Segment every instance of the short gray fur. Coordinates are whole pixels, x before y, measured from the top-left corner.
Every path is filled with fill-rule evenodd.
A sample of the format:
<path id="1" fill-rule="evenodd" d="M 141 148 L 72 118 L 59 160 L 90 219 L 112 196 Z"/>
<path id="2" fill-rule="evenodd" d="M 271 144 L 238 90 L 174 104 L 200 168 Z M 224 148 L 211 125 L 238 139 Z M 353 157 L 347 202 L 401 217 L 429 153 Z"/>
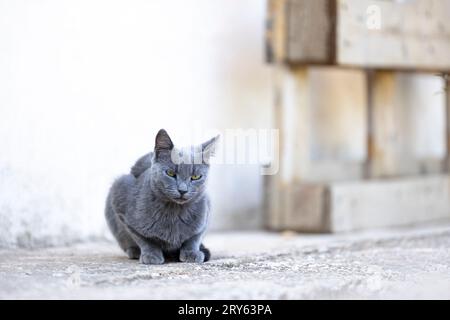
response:
<path id="1" fill-rule="evenodd" d="M 210 259 L 210 252 L 201 244 L 202 238 L 207 226 L 210 210 L 210 201 L 206 191 L 206 184 L 209 168 L 209 158 L 213 153 L 218 136 L 195 148 L 179 149 L 175 147 L 166 131 L 161 128 L 156 137 L 154 151 L 140 158 L 132 168 L 131 173 L 120 177 L 114 182 L 109 192 L 106 203 L 105 214 L 108 225 L 119 245 L 131 259 L 139 259 L 142 264 L 161 264 L 167 261 L 177 261 L 201 263 Z M 193 160 L 195 151 L 200 151 L 202 156 L 200 163 L 195 164 L 191 161 L 176 163 L 172 161 L 172 152 Z M 172 177 L 168 173 L 171 169 L 176 174 Z M 193 176 L 201 177 L 194 181 Z"/>

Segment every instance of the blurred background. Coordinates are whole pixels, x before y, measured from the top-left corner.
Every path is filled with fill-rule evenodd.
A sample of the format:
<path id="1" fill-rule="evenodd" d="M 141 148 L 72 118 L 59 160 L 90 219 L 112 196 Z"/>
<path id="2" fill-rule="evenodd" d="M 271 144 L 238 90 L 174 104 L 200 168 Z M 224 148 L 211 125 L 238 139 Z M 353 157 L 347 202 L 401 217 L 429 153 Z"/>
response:
<path id="1" fill-rule="evenodd" d="M 160 128 L 166 128 L 177 146 L 201 142 L 210 136 L 195 137 L 195 132 L 228 128 L 270 128 L 272 95 L 269 65 L 264 64 L 264 22 L 267 4 L 261 0 L 241 1 L 176 0 L 128 1 L 104 0 L 86 1 L 15 1 L 1 0 L 0 5 L 0 225 L 0 245 L 33 245 L 107 235 L 103 216 L 104 202 L 109 186 L 118 175 L 126 173 L 137 158 L 153 149 L 155 135 Z M 214 206 L 212 229 L 261 228 L 262 179 L 257 165 L 228 166 L 213 169 L 210 185 Z"/>
<path id="2" fill-rule="evenodd" d="M 214 205 L 210 230 L 263 229 L 329 232 L 408 223 L 448 217 L 447 139 L 445 72 L 450 69 L 449 30 L 447 1 L 421 2 L 374 1 L 383 14 L 392 5 L 407 5 L 404 18 L 426 17 L 437 26 L 414 31 L 420 41 L 390 38 L 385 43 L 375 27 L 366 29 L 375 38 L 358 47 L 368 35 L 360 32 L 357 23 L 366 26 L 366 20 L 375 16 L 362 5 L 349 6 L 345 0 L 332 7 L 345 17 L 331 28 L 326 19 L 312 19 L 329 15 L 331 1 L 197 0 L 39 0 L 0 0 L 0 246 L 37 246 L 63 244 L 81 240 L 109 237 L 103 215 L 105 196 L 115 177 L 127 172 L 136 159 L 153 148 L 155 134 L 161 128 L 166 128 L 177 146 L 202 142 L 211 130 L 242 129 L 280 129 L 281 166 L 278 175 L 267 177 L 260 175 L 260 164 L 213 166 L 209 189 Z M 381 27 L 399 24 L 410 26 L 407 19 L 389 19 L 381 13 Z M 418 209 L 410 216 L 402 214 L 392 221 L 393 212 L 407 212 L 412 207 Z M 320 45 L 336 36 L 332 49 Z M 389 54 L 376 50 L 381 42 Z M 394 185 L 380 183 L 392 177 Z M 398 198 L 404 199 L 401 206 L 395 206 Z M 321 35 L 328 28 L 337 32 Z M 380 211 L 382 221 L 373 221 Z M 426 37 L 436 32 L 442 37 Z"/>

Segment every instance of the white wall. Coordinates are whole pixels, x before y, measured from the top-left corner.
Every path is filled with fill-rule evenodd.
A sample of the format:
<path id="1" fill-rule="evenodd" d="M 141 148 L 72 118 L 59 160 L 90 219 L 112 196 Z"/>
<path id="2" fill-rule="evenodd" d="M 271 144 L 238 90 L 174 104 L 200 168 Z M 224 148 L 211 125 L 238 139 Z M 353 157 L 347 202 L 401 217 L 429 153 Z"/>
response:
<path id="1" fill-rule="evenodd" d="M 269 67 L 264 63 L 263 44 L 265 1 L 259 0 L 55 0 L 0 0 L 0 245 L 26 245 L 55 244 L 76 239 L 107 234 L 103 216 L 103 206 L 108 187 L 117 175 L 127 172 L 135 159 L 153 147 L 154 135 L 159 128 L 167 128 L 175 143 L 185 144 L 202 140 L 193 138 L 194 129 L 255 128 L 269 128 L 272 98 Z M 261 224 L 261 177 L 256 166 L 221 166 L 213 169 L 210 185 L 214 208 L 212 228 L 255 228 Z"/>

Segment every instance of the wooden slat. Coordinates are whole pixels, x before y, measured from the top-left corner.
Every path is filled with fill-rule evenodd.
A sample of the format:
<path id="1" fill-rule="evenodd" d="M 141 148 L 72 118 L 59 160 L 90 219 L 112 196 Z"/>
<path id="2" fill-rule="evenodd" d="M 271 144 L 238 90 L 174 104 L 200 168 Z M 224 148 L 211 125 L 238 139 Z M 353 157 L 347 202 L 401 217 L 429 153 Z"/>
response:
<path id="1" fill-rule="evenodd" d="M 405 143 L 411 155 L 411 159 L 416 162 L 416 168 L 419 174 L 435 174 L 443 172 L 443 162 L 445 161 L 446 149 L 445 133 L 446 129 L 445 118 L 445 85 L 442 77 L 437 74 L 424 74 L 400 72 L 397 76 L 397 81 L 399 85 L 398 94 L 405 107 L 405 115 L 407 119 L 407 138 Z"/>
<path id="2" fill-rule="evenodd" d="M 336 64 L 361 67 L 391 69 L 450 70 L 450 26 L 448 22 L 450 14 L 450 0 L 404 1 L 362 0 L 338 0 L 338 23 L 336 27 L 338 36 Z M 378 8 L 380 20 L 380 29 L 373 29 L 369 19 L 376 18 Z M 375 12 L 371 15 L 367 11 L 370 6 Z"/>
<path id="3" fill-rule="evenodd" d="M 331 231 L 330 228 L 328 201 L 328 190 L 326 185 L 319 184 L 293 183 L 287 188 L 285 190 L 283 194 L 284 198 L 284 204 L 285 216 L 280 229 L 297 230 L 304 232 L 326 232 Z"/>
<path id="4" fill-rule="evenodd" d="M 323 64 L 332 63 L 335 55 L 335 34 L 334 30 L 335 8 L 335 2 L 327 0 L 288 0 L 287 5 L 286 17 L 287 22 L 285 26 L 287 35 L 286 54 L 287 61 L 301 61 L 304 63 L 319 63 Z"/>
<path id="5" fill-rule="evenodd" d="M 277 77 L 277 90 L 280 96 L 276 110 L 277 125 L 281 132 L 281 166 L 280 175 L 283 183 L 288 184 L 295 181 L 306 182 L 326 181 L 340 179 L 354 179 L 363 177 L 363 166 L 365 158 L 365 131 L 366 95 L 364 83 L 364 73 L 356 70 L 338 70 L 334 68 L 305 68 L 301 67 L 295 68 L 279 67 L 278 72 L 283 73 L 283 77 Z"/>
<path id="6" fill-rule="evenodd" d="M 333 183 L 329 185 L 330 198 L 330 224 L 323 226 L 325 230 L 336 232 L 349 231 L 363 229 L 398 226 L 450 219 L 450 180 L 448 175 L 439 175 L 435 176 L 428 176 L 382 180 L 363 181 L 343 183 Z"/>
<path id="7" fill-rule="evenodd" d="M 444 74 L 443 76 L 444 80 L 445 108 L 446 113 L 445 120 L 445 134 L 444 138 L 446 142 L 446 157 L 444 165 L 444 168 L 445 172 L 450 173 L 450 74 Z"/>
<path id="8" fill-rule="evenodd" d="M 266 22 L 266 59 L 268 62 L 275 63 L 283 62 L 286 60 L 287 36 L 286 30 L 287 30 L 286 24 L 287 0 L 269 0 L 267 4 L 268 8 Z"/>
<path id="9" fill-rule="evenodd" d="M 407 161 L 406 165 L 402 165 L 403 157 L 408 156 L 405 152 L 403 143 L 405 136 L 405 122 L 404 105 L 401 104 L 396 93 L 397 88 L 396 81 L 396 77 L 394 72 L 375 72 L 372 84 L 372 123 L 370 126 L 372 129 L 372 143 L 370 146 L 369 154 L 371 158 L 370 177 L 378 177 L 393 176 L 410 173 L 414 173 L 414 169 L 410 167 L 411 161 Z"/>
<path id="10" fill-rule="evenodd" d="M 369 122 L 368 156 L 370 160 L 368 177 L 388 177 L 428 173 L 438 173 L 442 171 L 442 161 L 445 156 L 445 142 L 442 133 L 445 129 L 444 118 L 444 104 L 443 95 L 437 95 L 440 86 L 439 78 L 432 76 L 427 76 L 412 74 L 402 74 L 386 71 L 375 71 L 369 87 L 371 100 L 369 104 L 370 112 Z"/>
<path id="11" fill-rule="evenodd" d="M 281 187 L 279 183 L 277 175 L 264 175 L 263 178 L 263 188 L 264 192 L 263 199 L 263 213 L 264 217 L 263 222 L 265 228 L 270 229 L 277 230 L 281 229 L 282 221 L 281 222 L 282 217 L 281 212 L 282 210 L 279 198 L 281 194 Z"/>
<path id="12" fill-rule="evenodd" d="M 334 179 L 338 176 L 345 179 L 361 177 L 360 170 L 365 159 L 366 107 L 366 93 L 364 72 L 357 70 L 347 70 L 330 67 L 315 67 L 310 69 L 311 95 L 310 103 L 311 118 L 307 120 L 311 123 L 311 162 L 314 167 L 309 171 L 316 177 L 322 175 L 325 180 Z M 351 168 L 351 164 L 355 165 L 358 169 Z M 338 168 L 333 171 L 333 167 Z M 350 170 L 341 170 L 346 168 Z"/>
<path id="13" fill-rule="evenodd" d="M 280 128 L 282 131 L 281 136 L 280 159 L 280 175 L 282 183 L 286 185 L 296 181 L 301 181 L 306 178 L 309 170 L 310 160 L 310 148 L 311 134 L 310 109 L 311 91 L 309 77 L 309 72 L 307 68 L 298 68 L 291 70 L 285 69 L 282 78 L 282 84 L 280 118 L 281 119 Z"/>
<path id="14" fill-rule="evenodd" d="M 270 224 L 270 228 L 280 230 L 285 229 L 303 232 L 345 232 L 357 230 L 411 225 L 428 222 L 437 222 L 450 219 L 450 177 L 446 175 L 430 175 L 432 176 L 409 177 L 378 180 L 367 180 L 348 182 L 335 182 L 319 184 L 298 183 L 284 188 L 282 194 L 288 213 L 277 227 Z"/>

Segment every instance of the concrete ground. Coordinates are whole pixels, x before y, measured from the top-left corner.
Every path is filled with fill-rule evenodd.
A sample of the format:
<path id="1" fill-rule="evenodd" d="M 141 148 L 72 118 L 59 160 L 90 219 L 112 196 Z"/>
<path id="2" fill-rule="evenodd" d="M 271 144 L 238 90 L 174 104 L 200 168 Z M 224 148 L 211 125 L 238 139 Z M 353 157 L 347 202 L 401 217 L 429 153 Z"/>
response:
<path id="1" fill-rule="evenodd" d="M 336 235 L 302 235 L 291 233 L 238 232 L 209 234 L 204 241 L 213 253 L 213 260 L 201 265 L 177 263 L 155 266 L 140 265 L 136 260 L 128 260 L 114 243 L 102 242 L 79 244 L 68 247 L 32 250 L 18 249 L 0 249 L 0 299 L 7 299 L 333 299 L 396 299 L 425 298 L 450 299 L 450 223 L 436 227 L 388 230 Z"/>

